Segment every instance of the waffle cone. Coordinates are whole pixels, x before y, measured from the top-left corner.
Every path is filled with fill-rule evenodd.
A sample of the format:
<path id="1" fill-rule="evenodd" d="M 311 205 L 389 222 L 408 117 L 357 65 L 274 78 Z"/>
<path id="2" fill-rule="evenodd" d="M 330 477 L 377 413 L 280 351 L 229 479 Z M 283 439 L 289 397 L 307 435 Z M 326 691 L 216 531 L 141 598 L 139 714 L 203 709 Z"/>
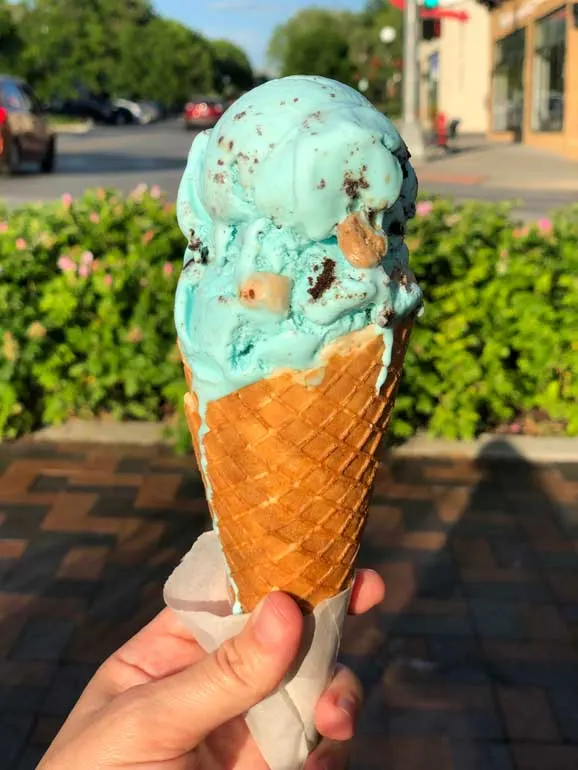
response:
<path id="1" fill-rule="evenodd" d="M 304 372 L 286 371 L 248 386 L 208 404 L 206 418 L 208 432 L 203 436 L 205 485 L 211 485 L 210 509 L 217 522 L 220 541 L 243 612 L 251 612 L 262 597 L 273 590 L 282 590 L 294 596 L 305 611 L 348 587 L 351 580 L 378 462 L 377 451 L 390 419 L 401 374 L 412 322 L 397 325 L 388 376 L 379 395 L 375 388 L 382 367 L 383 337 L 373 327 L 348 335 L 329 347 L 324 367 Z M 198 464 L 202 468 L 199 441 L 200 419 L 190 371 L 185 364 L 187 383 L 193 390 L 185 395 L 185 410 Z"/>

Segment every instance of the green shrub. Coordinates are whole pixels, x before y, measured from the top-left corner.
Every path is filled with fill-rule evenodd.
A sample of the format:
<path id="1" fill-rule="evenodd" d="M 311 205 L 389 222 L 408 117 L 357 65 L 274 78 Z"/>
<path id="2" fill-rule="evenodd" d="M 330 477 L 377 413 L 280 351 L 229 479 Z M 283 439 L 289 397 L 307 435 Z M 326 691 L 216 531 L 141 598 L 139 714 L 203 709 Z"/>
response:
<path id="1" fill-rule="evenodd" d="M 155 420 L 173 411 L 182 387 L 172 311 L 175 288 L 184 250 L 183 238 L 177 226 L 174 206 L 162 198 L 158 189 L 138 189 L 126 199 L 108 190 L 91 191 L 75 202 L 65 196 L 61 202 L 19 209 L 11 213 L 0 234 L 0 262 L 3 280 L 0 285 L 0 329 L 3 354 L 0 358 L 0 375 L 3 384 L 0 399 L 0 435 L 12 438 L 41 425 L 59 423 L 72 416 L 109 415 L 117 419 Z"/>
<path id="2" fill-rule="evenodd" d="M 534 411 L 564 424 L 567 435 L 578 435 L 578 207 L 555 214 L 553 220 L 542 219 L 532 226 L 521 227 L 511 222 L 509 205 L 456 204 L 446 201 L 418 203 L 418 216 L 412 224 L 408 240 L 414 270 L 425 292 L 426 311 L 415 327 L 392 429 L 394 437 L 408 437 L 418 427 L 426 427 L 430 434 L 450 438 L 470 438 Z"/>
<path id="3" fill-rule="evenodd" d="M 176 223 L 175 208 L 156 189 L 139 188 L 127 197 L 100 188 L 73 202 L 68 195 L 58 202 L 24 207 L 9 212 L 0 206 L 0 437 L 13 438 L 47 424 L 59 423 L 71 417 L 109 416 L 115 419 L 168 420 L 180 414 L 184 384 L 173 328 L 173 299 L 185 243 Z M 407 233 L 413 268 L 425 291 L 426 309 L 414 332 L 391 431 L 393 438 L 403 439 L 421 427 L 438 436 L 467 438 L 535 412 L 561 424 L 570 436 L 578 433 L 578 207 L 523 229 L 511 220 L 508 205 L 457 204 L 438 200 L 418 204 L 419 214 Z M 179 432 L 182 446 L 189 444 L 181 417 Z"/>

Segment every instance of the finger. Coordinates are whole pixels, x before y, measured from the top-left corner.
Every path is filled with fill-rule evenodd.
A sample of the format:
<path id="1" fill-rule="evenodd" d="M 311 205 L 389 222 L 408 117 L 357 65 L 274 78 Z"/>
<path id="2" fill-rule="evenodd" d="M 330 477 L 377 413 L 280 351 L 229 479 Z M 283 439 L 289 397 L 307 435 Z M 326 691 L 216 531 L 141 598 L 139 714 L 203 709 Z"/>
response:
<path id="1" fill-rule="evenodd" d="M 192 666 L 169 677 L 131 690 L 113 701 L 111 717 L 122 735 L 148 736 L 147 761 L 153 760 L 156 749 L 163 752 L 172 751 L 178 755 L 194 749 L 208 733 L 249 709 L 275 690 L 287 672 L 298 651 L 302 632 L 303 618 L 295 602 L 289 596 L 275 591 L 262 601 L 241 633 L 224 643 L 213 653 Z"/>
<path id="2" fill-rule="evenodd" d="M 165 609 L 105 661 L 89 683 L 74 709 L 73 715 L 76 719 L 99 710 L 120 694 L 133 687 L 174 674 L 195 663 L 203 657 L 204 653 L 192 635 L 182 624 L 175 613 L 169 609 Z"/>
<path id="3" fill-rule="evenodd" d="M 318 746 L 309 757 L 305 765 L 304 770 L 348 770 L 351 751 L 351 743 L 348 741 L 334 741 L 327 739 L 323 739 Z"/>
<path id="4" fill-rule="evenodd" d="M 119 692 L 128 687 L 169 676 L 197 662 L 204 654 L 190 631 L 183 625 L 174 611 L 167 608 L 160 613 L 106 661 L 101 670 L 101 675 L 113 680 L 120 687 Z M 122 679 L 119 675 L 124 668 Z"/>
<path id="5" fill-rule="evenodd" d="M 385 585 L 383 580 L 377 572 L 371 569 L 363 569 L 357 570 L 352 590 L 349 608 L 349 614 L 362 614 L 366 612 L 383 601 L 385 594 Z"/>
<path id="6" fill-rule="evenodd" d="M 349 668 L 338 666 L 335 676 L 319 700 L 315 713 L 317 730 L 324 737 L 338 741 L 347 741 L 353 736 L 356 718 L 360 708 L 363 696 L 362 686 L 355 674 Z"/>

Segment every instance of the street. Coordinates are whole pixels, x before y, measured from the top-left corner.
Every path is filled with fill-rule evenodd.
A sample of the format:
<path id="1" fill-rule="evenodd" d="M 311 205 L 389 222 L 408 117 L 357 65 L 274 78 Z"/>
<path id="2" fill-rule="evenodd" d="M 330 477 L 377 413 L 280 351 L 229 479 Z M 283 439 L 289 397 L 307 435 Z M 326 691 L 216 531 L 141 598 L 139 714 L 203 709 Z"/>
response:
<path id="1" fill-rule="evenodd" d="M 173 120 L 144 127 L 97 127 L 84 136 L 64 135 L 59 137 L 59 159 L 56 173 L 52 175 L 41 175 L 34 169 L 24 171 L 11 179 L 0 179 L 0 197 L 13 207 L 27 202 L 55 199 L 67 192 L 77 197 L 87 188 L 99 186 L 114 187 L 126 192 L 143 182 L 149 185 L 157 184 L 174 200 L 193 134 L 184 130 L 180 121 Z M 518 200 L 516 212 L 524 220 L 532 220 L 544 215 L 552 209 L 576 201 L 577 191 L 570 189 L 531 189 L 513 179 L 512 187 L 494 186 L 463 174 L 458 183 L 454 169 L 472 165 L 471 155 L 465 152 L 450 161 L 452 173 L 443 172 L 445 161 L 428 164 L 427 171 L 418 170 L 426 180 L 422 185 L 423 190 L 431 194 L 437 193 L 458 200 L 475 199 L 487 201 Z"/>
<path id="2" fill-rule="evenodd" d="M 64 192 L 79 197 L 87 188 L 101 186 L 117 188 L 124 192 L 128 192 L 140 183 L 158 184 L 174 199 L 193 135 L 184 130 L 181 123 L 176 121 L 169 121 L 147 126 L 96 127 L 86 135 L 63 135 L 58 137 L 58 161 L 56 174 L 50 175 L 40 175 L 33 169 L 25 171 L 15 177 L 0 180 L 0 198 L 6 199 L 11 206 L 31 201 L 48 200 L 60 197 Z"/>

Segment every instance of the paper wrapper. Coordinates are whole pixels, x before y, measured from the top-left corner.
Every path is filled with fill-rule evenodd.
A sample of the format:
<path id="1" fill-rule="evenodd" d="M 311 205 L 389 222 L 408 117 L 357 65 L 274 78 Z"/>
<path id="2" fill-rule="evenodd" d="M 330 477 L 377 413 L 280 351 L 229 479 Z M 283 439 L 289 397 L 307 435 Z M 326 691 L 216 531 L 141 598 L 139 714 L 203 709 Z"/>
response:
<path id="1" fill-rule="evenodd" d="M 272 770 L 301 770 L 309 753 L 317 743 L 317 735 L 314 724 L 314 715 L 317 702 L 333 675 L 344 619 L 349 604 L 350 589 L 320 603 L 310 615 L 305 615 L 302 648 L 293 669 L 275 692 L 246 713 L 246 723 L 265 760 Z M 182 622 L 193 634 L 203 649 L 209 654 L 223 642 L 239 633 L 247 622 L 249 615 L 232 615 L 225 564 L 216 533 L 209 532 L 202 534 L 169 578 L 165 586 L 164 595 L 167 605 L 175 611 Z"/>

